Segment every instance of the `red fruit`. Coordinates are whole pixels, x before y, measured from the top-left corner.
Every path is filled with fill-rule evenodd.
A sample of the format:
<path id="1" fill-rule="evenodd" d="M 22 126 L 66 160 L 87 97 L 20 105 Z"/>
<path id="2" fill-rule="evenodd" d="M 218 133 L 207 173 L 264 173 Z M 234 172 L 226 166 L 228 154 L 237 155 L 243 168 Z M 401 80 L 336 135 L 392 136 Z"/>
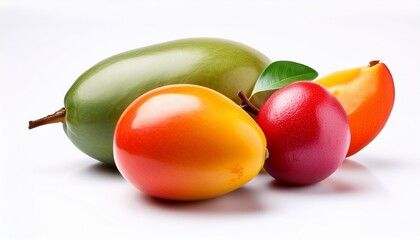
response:
<path id="1" fill-rule="evenodd" d="M 350 142 L 350 134 L 347 114 L 338 100 L 321 85 L 307 81 L 303 81 L 290 84 L 274 93 L 262 106 L 257 117 L 257 122 L 262 129 L 266 137 L 269 156 L 264 165 L 265 170 L 277 180 L 291 184 L 303 185 L 315 183 L 323 180 L 332 174 L 339 166 L 345 158 Z"/>

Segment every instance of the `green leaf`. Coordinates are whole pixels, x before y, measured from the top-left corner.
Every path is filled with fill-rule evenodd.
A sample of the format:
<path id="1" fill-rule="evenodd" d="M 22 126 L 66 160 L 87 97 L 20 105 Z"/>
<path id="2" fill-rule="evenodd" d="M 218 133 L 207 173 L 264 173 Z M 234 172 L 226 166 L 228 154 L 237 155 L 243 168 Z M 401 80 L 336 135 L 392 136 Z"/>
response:
<path id="1" fill-rule="evenodd" d="M 298 63 L 290 61 L 277 61 L 270 64 L 263 72 L 260 76 L 255 85 L 251 95 L 251 100 L 256 106 L 260 107 L 268 98 L 274 91 L 296 81 L 311 80 L 315 79 L 319 74 L 313 69 L 305 65 Z"/>

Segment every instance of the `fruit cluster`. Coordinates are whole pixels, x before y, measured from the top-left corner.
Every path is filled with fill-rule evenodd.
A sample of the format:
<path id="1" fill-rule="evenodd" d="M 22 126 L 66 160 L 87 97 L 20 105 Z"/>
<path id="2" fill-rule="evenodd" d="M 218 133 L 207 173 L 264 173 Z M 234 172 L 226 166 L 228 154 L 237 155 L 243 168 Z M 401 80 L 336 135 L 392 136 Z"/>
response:
<path id="1" fill-rule="evenodd" d="M 198 200 L 216 197 L 241 187 L 260 173 L 262 169 L 279 181 L 294 185 L 303 185 L 316 183 L 329 177 L 340 165 L 345 158 L 358 152 L 372 141 L 383 128 L 392 110 L 395 92 L 392 76 L 385 64 L 374 60 L 367 66 L 336 72 L 318 79 L 316 71 L 302 64 L 286 61 L 271 62 L 268 58 L 254 49 L 239 43 L 217 39 L 184 39 L 122 53 L 109 58 L 92 67 L 78 78 L 66 95 L 64 108 L 49 116 L 29 122 L 29 128 L 51 123 L 62 122 L 67 135 L 78 148 L 90 156 L 105 163 L 114 164 L 125 178 L 143 192 L 155 197 L 174 200 Z"/>

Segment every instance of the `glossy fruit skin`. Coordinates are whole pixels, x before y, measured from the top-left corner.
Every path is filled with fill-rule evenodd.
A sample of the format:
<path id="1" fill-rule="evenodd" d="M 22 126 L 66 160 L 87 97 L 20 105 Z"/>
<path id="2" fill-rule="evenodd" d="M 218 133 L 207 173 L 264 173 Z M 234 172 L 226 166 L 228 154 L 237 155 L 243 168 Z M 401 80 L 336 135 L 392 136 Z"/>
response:
<path id="1" fill-rule="evenodd" d="M 236 102 L 240 103 L 237 93 L 241 89 L 249 96 L 255 83 L 263 69 L 269 64 L 270 60 L 262 54 L 255 50 L 240 43 L 218 39 L 201 38 L 197 39 L 185 39 L 163 43 L 126 52 L 113 56 L 95 65 L 80 76 L 71 87 L 65 96 L 66 120 L 63 128 L 70 139 L 81 151 L 94 158 L 105 163 L 114 164 L 112 145 L 115 126 L 120 116 L 126 107 L 139 96 L 158 87 L 172 84 L 185 83 L 201 85 L 211 88 L 225 95 Z"/>
<path id="2" fill-rule="evenodd" d="M 256 120 L 265 134 L 269 156 L 263 168 L 272 176 L 279 181 L 295 185 L 303 185 L 312 184 L 323 180 L 329 176 L 337 169 L 344 159 L 349 145 L 350 135 L 347 115 L 338 100 L 322 86 L 309 81 L 303 81 L 290 84 L 274 93 L 261 108 Z"/>
<path id="3" fill-rule="evenodd" d="M 384 63 L 373 61 L 370 65 L 336 72 L 315 80 L 318 83 L 324 86 L 337 97 L 343 106 L 347 113 L 349 120 L 351 135 L 351 140 L 348 152 L 347 157 L 354 155 L 370 143 L 381 131 L 384 127 L 391 113 L 393 107 L 395 96 L 395 91 L 393 79 L 390 71 Z"/>
<path id="4" fill-rule="evenodd" d="M 117 167 L 124 177 L 142 192 L 155 197 L 173 200 L 199 200 L 217 197 L 240 187 L 256 176 L 263 167 L 266 145 L 265 137 L 262 131 L 253 119 L 234 102 L 217 92 L 201 86 L 181 84 L 163 87 L 151 91 L 143 95 L 133 102 L 123 113 L 116 127 L 114 143 L 114 154 Z"/>

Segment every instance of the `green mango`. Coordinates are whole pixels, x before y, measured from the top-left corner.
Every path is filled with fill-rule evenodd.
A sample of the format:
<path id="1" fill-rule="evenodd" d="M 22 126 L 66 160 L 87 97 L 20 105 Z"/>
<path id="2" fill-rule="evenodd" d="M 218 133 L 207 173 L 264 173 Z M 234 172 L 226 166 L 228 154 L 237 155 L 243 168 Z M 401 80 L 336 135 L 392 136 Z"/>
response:
<path id="1" fill-rule="evenodd" d="M 239 89 L 249 96 L 260 74 L 271 61 L 261 53 L 245 45 L 235 42 L 221 39 L 201 38 L 179 40 L 158 44 L 121 53 L 101 61 L 85 72 L 75 81 L 65 96 L 63 114 L 64 131 L 75 146 L 91 157 L 108 164 L 114 164 L 113 151 L 113 138 L 115 126 L 120 116 L 129 104 L 141 95 L 151 90 L 165 85 L 186 83 L 199 85 L 211 88 L 223 94 L 239 104 L 242 100 L 237 96 Z"/>

